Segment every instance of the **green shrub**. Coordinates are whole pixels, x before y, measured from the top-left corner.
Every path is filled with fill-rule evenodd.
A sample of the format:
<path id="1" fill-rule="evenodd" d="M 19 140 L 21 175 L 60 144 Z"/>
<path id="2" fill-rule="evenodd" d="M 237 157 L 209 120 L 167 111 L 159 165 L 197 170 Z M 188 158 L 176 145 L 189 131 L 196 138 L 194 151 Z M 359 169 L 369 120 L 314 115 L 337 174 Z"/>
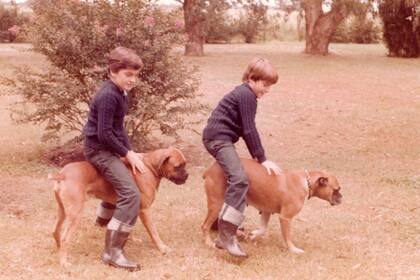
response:
<path id="1" fill-rule="evenodd" d="M 420 5 L 419 1 L 407 0 L 383 0 L 380 5 L 379 10 L 383 23 L 384 35 L 383 33 L 384 40 L 389 52 L 389 56 L 408 57 L 418 57 L 420 54 L 420 28 L 418 25 L 420 14 Z"/>
<path id="2" fill-rule="evenodd" d="M 350 34 L 350 30 L 348 20 L 343 20 L 337 27 L 335 32 L 333 36 L 331 41 L 333 42 L 340 43 L 350 43 L 351 41 Z"/>
<path id="3" fill-rule="evenodd" d="M 376 21 L 365 16 L 350 16 L 350 17 L 340 23 L 340 24 L 337 28 L 335 33 L 332 39 L 333 42 L 346 43 L 356 43 L 365 44 L 378 43 L 381 39 L 381 35 L 382 31 L 380 25 Z"/>
<path id="4" fill-rule="evenodd" d="M 186 116 L 198 114 L 205 108 L 196 99 L 197 95 L 198 81 L 194 76 L 195 68 L 185 65 L 179 56 L 172 51 L 174 45 L 183 43 L 182 20 L 162 11 L 148 1 L 143 0 L 121 0 L 115 1 L 99 0 L 91 2 L 66 0 L 59 1 L 49 0 L 37 0 L 33 10 L 35 18 L 31 27 L 31 34 L 34 50 L 45 55 L 51 66 L 43 72 L 36 72 L 27 68 L 17 69 L 16 79 L 7 81 L 23 99 L 15 105 L 12 114 L 16 120 L 25 123 L 46 124 L 44 139 L 52 139 L 57 137 L 59 132 L 74 132 L 78 139 L 86 120 L 88 105 L 98 86 L 106 76 L 106 64 L 105 55 L 116 46 L 124 46 L 134 49 L 142 58 L 145 66 L 140 75 L 140 84 L 130 94 L 129 114 L 126 119 L 126 125 L 134 146 L 140 150 L 150 141 L 152 133 L 164 134 L 175 137 L 180 129 L 189 128 L 196 117 L 190 117 L 191 121 L 185 121 Z M 31 111 L 23 110 L 21 105 L 27 103 L 34 105 Z"/>
<path id="5" fill-rule="evenodd" d="M 380 40 L 382 31 L 379 25 L 376 24 L 375 21 L 360 17 L 356 17 L 354 22 L 352 26 L 350 35 L 352 42 L 356 43 L 365 44 L 378 43 Z"/>
<path id="6" fill-rule="evenodd" d="M 277 13 L 267 16 L 267 20 L 266 24 L 263 28 L 262 35 L 264 41 L 267 40 L 283 40 L 282 27 L 283 27 L 282 22 L 282 17 L 281 15 L 278 11 Z"/>
<path id="7" fill-rule="evenodd" d="M 210 1 L 206 10 L 207 13 L 206 18 L 206 43 L 225 43 L 230 42 L 234 34 L 234 29 L 232 26 L 233 19 L 229 16 L 227 12 L 231 5 L 224 1 L 219 0 L 217 1 Z"/>
<path id="8" fill-rule="evenodd" d="M 268 21 L 267 14 L 268 7 L 261 2 L 251 2 L 245 5 L 245 12 L 240 14 L 239 18 L 236 21 L 236 28 L 238 33 L 244 36 L 246 43 L 255 43 L 257 40 L 257 35 L 262 32 L 264 28 Z"/>

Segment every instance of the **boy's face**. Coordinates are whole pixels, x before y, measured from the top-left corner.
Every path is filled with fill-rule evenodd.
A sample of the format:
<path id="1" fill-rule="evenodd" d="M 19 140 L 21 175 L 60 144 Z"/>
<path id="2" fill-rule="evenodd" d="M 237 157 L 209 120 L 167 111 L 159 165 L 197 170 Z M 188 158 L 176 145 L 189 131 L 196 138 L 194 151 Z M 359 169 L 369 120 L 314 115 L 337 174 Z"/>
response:
<path id="1" fill-rule="evenodd" d="M 141 70 L 127 69 L 122 69 L 117 72 L 117 73 L 110 71 L 110 76 L 112 80 L 117 86 L 123 90 L 128 91 L 129 91 L 136 86 L 137 82 L 137 78 L 140 71 Z"/>
<path id="2" fill-rule="evenodd" d="M 253 81 L 252 79 L 249 83 L 252 89 L 258 98 L 260 98 L 264 96 L 265 94 L 269 92 L 271 88 L 271 84 L 263 80 Z"/>

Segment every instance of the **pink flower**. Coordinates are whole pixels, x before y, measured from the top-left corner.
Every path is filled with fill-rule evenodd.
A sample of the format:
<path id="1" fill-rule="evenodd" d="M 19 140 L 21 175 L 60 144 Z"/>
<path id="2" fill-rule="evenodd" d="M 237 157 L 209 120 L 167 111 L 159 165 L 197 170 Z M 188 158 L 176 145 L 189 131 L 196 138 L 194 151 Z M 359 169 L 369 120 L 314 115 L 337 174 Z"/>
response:
<path id="1" fill-rule="evenodd" d="M 178 29 L 183 29 L 184 27 L 184 21 L 181 19 L 176 19 L 175 22 L 175 27 Z"/>
<path id="2" fill-rule="evenodd" d="M 144 20 L 144 24 L 149 27 L 153 27 L 156 23 L 156 22 L 155 18 L 154 18 L 150 16 L 146 16 Z"/>
<path id="3" fill-rule="evenodd" d="M 105 33 L 108 28 L 108 26 L 106 25 L 102 25 L 98 22 L 95 22 L 94 29 L 95 27 L 96 32 L 103 33 Z"/>
<path id="4" fill-rule="evenodd" d="M 124 33 L 124 29 L 122 27 L 118 27 L 117 29 L 116 27 L 116 36 L 118 37 L 123 35 Z"/>
<path id="5" fill-rule="evenodd" d="M 14 35 L 14 36 L 18 36 L 17 35 L 20 31 L 21 28 L 19 26 L 15 25 L 11 26 L 13 27 L 8 28 L 8 31 Z"/>

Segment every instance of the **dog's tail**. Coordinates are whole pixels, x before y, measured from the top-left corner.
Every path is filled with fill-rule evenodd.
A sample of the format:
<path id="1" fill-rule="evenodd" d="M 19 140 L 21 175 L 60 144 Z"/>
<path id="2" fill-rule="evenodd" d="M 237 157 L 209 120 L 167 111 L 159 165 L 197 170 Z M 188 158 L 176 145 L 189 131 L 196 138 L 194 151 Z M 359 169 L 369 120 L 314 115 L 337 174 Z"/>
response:
<path id="1" fill-rule="evenodd" d="M 50 180 L 57 181 L 59 182 L 65 179 L 65 178 L 64 174 L 58 173 L 49 173 L 47 179 Z"/>

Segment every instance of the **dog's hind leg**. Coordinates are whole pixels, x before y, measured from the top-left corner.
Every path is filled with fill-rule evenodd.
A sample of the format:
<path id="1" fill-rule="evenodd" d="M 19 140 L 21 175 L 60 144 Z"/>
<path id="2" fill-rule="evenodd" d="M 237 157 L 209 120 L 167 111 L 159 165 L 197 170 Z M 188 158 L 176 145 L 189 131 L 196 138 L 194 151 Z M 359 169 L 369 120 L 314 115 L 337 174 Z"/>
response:
<path id="1" fill-rule="evenodd" d="M 215 247 L 214 242 L 211 238 L 210 235 L 210 231 L 214 225 L 214 223 L 217 223 L 219 213 L 221 208 L 222 208 L 223 203 L 223 199 L 222 197 L 220 201 L 218 200 L 212 200 L 214 199 L 208 197 L 208 211 L 207 216 L 201 227 L 204 238 L 205 244 L 209 246 L 210 247 Z"/>
<path id="2" fill-rule="evenodd" d="M 205 244 L 208 246 L 213 247 L 215 246 L 213 241 L 210 236 L 210 230 L 214 222 L 217 222 L 218 215 L 219 213 L 218 209 L 216 210 L 212 209 L 208 209 L 207 217 L 201 227 L 204 238 Z"/>
<path id="3" fill-rule="evenodd" d="M 67 256 L 68 246 L 71 238 L 77 227 L 80 220 L 84 202 L 85 198 L 83 193 L 72 193 L 71 195 L 65 196 L 61 196 L 61 200 L 63 204 L 65 211 L 65 221 L 63 230 L 60 241 L 59 256 L 60 254 L 60 264 L 63 266 L 67 266 L 70 264 L 67 260 Z"/>
<path id="4" fill-rule="evenodd" d="M 256 239 L 258 237 L 265 234 L 267 230 L 268 223 L 271 215 L 271 213 L 265 212 L 261 212 L 260 217 L 260 225 L 258 229 L 254 230 L 250 233 L 249 239 L 252 240 Z"/>
<path id="5" fill-rule="evenodd" d="M 214 241 L 210 238 L 210 231 L 214 226 L 218 219 L 219 213 L 223 205 L 224 199 L 224 193 L 226 188 L 226 184 L 225 180 L 220 181 L 215 179 L 211 177 L 206 177 L 205 180 L 204 185 L 207 198 L 207 207 L 208 209 L 207 216 L 201 227 L 204 239 L 206 245 L 210 247 L 215 247 Z"/>
<path id="6" fill-rule="evenodd" d="M 58 211 L 57 220 L 55 224 L 53 235 L 54 238 L 58 249 L 61 245 L 61 231 L 62 225 L 65 219 L 65 213 L 63 204 L 59 195 L 58 186 L 59 183 L 55 182 L 54 193 L 58 206 Z"/>

